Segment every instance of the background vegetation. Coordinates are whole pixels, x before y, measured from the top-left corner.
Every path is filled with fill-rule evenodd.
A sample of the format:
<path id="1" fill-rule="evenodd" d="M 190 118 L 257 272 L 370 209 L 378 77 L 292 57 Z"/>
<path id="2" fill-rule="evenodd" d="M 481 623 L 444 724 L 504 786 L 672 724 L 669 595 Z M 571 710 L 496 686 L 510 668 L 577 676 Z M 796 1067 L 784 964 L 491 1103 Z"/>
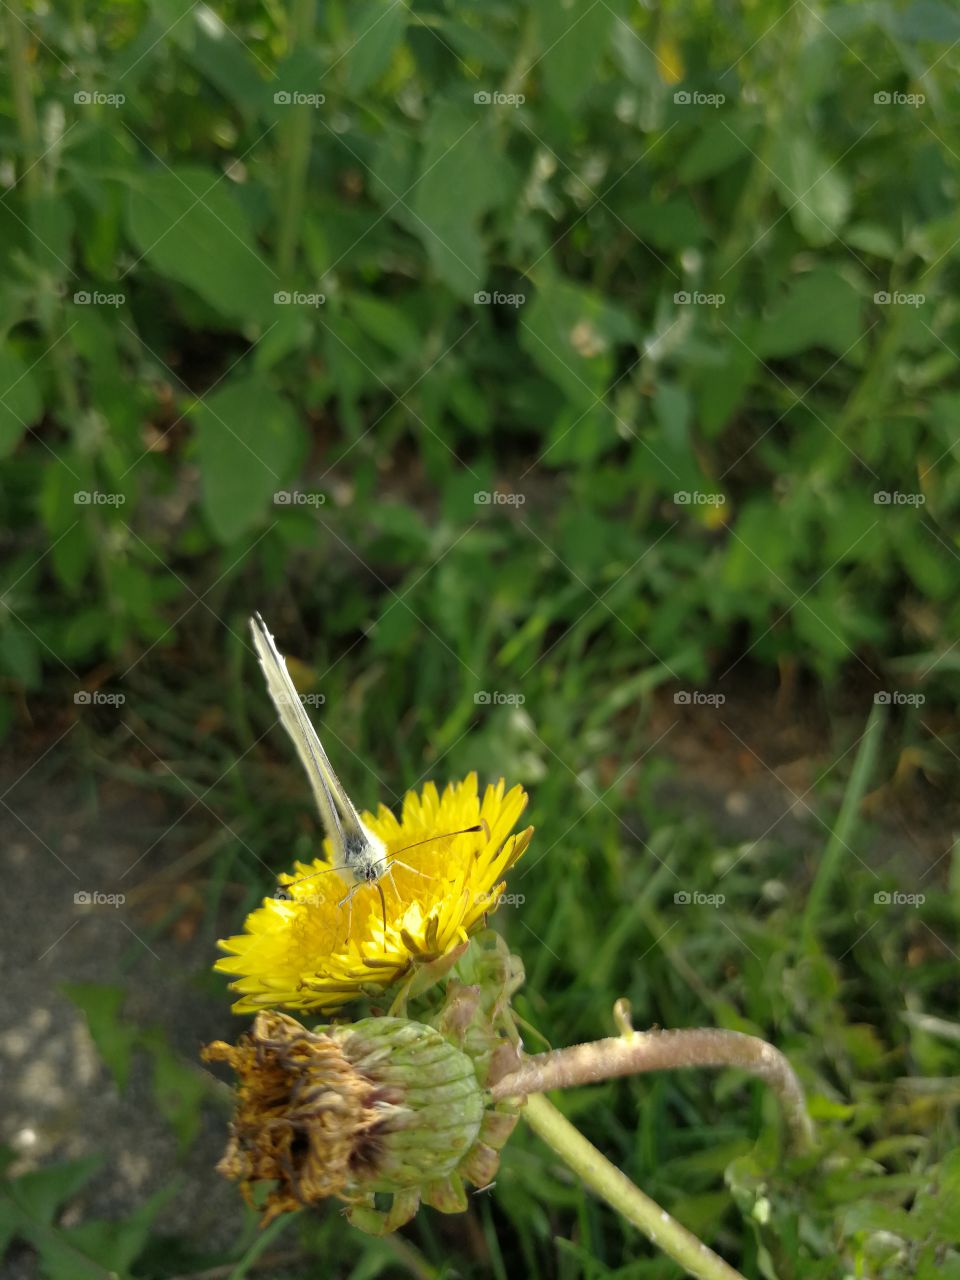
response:
<path id="1" fill-rule="evenodd" d="M 776 1120 L 762 1094 L 732 1075 L 653 1078 L 573 1093 L 562 1105 L 630 1175 L 750 1277 L 960 1276 L 956 930 L 960 869 L 952 854 L 960 600 L 957 341 L 960 16 L 946 3 L 631 6 L 619 0 L 192 4 L 188 0 L 5 5 L 0 235 L 0 495 L 5 545 L 0 640 L 6 761 L 7 816 L 27 851 L 15 875 L 51 886 L 10 919 L 58 1027 L 81 1013 L 112 1074 L 98 1089 L 138 1088 L 188 1156 L 203 1125 L 222 1138 L 223 1098 L 191 1061 L 200 1041 L 236 1031 L 208 962 L 279 871 L 316 844 L 306 789 L 272 722 L 244 625 L 261 608 L 315 700 L 332 756 L 358 801 L 392 803 L 421 777 L 504 776 L 529 788 L 537 838 L 512 886 L 526 902 L 497 921 L 526 962 L 530 1047 L 608 1034 L 613 999 L 629 996 L 637 1025 L 726 1025 L 767 1035 L 790 1055 L 810 1091 L 828 1156 L 817 1168 L 778 1166 Z M 225 1247 L 165 1216 L 179 1194 L 202 1220 L 213 1168 L 153 1170 L 135 1194 L 117 1166 L 61 1158 L 109 1140 L 78 1116 L 26 1143 L 18 1094 L 0 1225 L 13 1275 L 484 1275 L 669 1277 L 677 1271 L 572 1184 L 527 1134 L 513 1139 L 495 1190 L 475 1198 L 466 1226 L 424 1212 L 399 1245 L 365 1240 L 333 1212 L 282 1225 L 264 1242 L 239 1208 Z M 92 928 L 74 965 L 55 936 L 78 918 L 66 862 L 92 890 L 126 893 L 124 954 L 109 968 Z M 75 837 L 122 799 L 131 851 Z M 779 789 L 738 828 L 745 792 L 771 778 Z M 84 1198 L 107 1179 L 118 1202 L 106 1220 Z M 781 823 L 805 813 L 804 838 Z"/>

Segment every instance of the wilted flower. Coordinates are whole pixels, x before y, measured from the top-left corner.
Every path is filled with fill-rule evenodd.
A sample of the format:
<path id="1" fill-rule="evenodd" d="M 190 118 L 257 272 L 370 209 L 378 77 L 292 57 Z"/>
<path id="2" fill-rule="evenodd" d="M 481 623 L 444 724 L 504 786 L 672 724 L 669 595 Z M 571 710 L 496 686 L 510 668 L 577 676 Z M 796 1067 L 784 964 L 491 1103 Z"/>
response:
<path id="1" fill-rule="evenodd" d="M 277 1183 L 266 1198 L 264 1225 L 280 1214 L 335 1196 L 351 1205 L 351 1216 L 366 1230 L 392 1230 L 415 1213 L 421 1198 L 445 1212 L 459 1211 L 466 1206 L 462 1178 L 485 1185 L 497 1167 L 497 1152 L 516 1122 L 516 1115 L 485 1109 L 483 1091 L 473 1059 L 430 1026 L 400 1018 L 370 1018 L 348 1025 L 309 1031 L 288 1015 L 263 1011 L 234 1046 L 216 1041 L 203 1051 L 207 1061 L 226 1061 L 238 1073 L 237 1104 L 228 1148 L 218 1167 L 226 1177 L 239 1181 L 249 1202 L 253 1185 L 264 1180 Z M 385 1216 L 374 1211 L 373 1195 L 382 1192 L 394 1193 L 393 1211 Z"/>

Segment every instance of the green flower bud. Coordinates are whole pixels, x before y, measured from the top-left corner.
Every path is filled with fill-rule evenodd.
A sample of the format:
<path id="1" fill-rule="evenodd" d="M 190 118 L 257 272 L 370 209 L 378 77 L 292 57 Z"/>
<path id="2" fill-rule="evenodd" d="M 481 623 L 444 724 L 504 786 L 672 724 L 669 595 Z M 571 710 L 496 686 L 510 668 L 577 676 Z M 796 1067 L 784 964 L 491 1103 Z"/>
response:
<path id="1" fill-rule="evenodd" d="M 264 1225 L 279 1214 L 335 1195 L 355 1208 L 357 1223 L 368 1230 L 390 1230 L 415 1213 L 421 1196 L 447 1213 L 465 1208 L 463 1187 L 457 1172 L 486 1174 L 491 1166 L 491 1135 L 498 1139 L 503 1126 L 484 1124 L 484 1097 L 472 1060 L 434 1028 L 399 1017 L 369 1018 L 353 1024 L 307 1030 L 287 1015 L 263 1011 L 234 1047 L 218 1041 L 203 1050 L 206 1060 L 227 1061 L 238 1074 L 237 1103 L 228 1148 L 217 1169 L 240 1183 L 248 1202 L 253 1184 L 266 1179 L 278 1183 L 267 1197 Z M 376 1192 L 394 1192 L 394 1214 L 385 1219 L 373 1209 Z"/>

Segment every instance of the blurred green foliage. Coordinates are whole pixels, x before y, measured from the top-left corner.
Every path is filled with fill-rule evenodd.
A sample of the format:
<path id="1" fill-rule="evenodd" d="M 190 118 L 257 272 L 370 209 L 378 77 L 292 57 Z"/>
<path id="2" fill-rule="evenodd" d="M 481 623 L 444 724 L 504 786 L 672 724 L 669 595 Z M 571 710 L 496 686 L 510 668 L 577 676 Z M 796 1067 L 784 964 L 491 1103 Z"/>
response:
<path id="1" fill-rule="evenodd" d="M 607 1034 L 613 998 L 630 997 L 638 1025 L 715 1023 L 776 1038 L 809 1088 L 829 1159 L 819 1168 L 780 1167 L 775 1115 L 759 1091 L 732 1077 L 658 1077 L 573 1093 L 562 1105 L 623 1169 L 751 1277 L 958 1277 L 956 963 L 957 869 L 915 915 L 876 904 L 877 875 L 829 844 L 829 877 L 774 840 L 730 849 L 650 798 L 658 772 L 640 715 L 661 682 L 718 680 L 736 661 L 811 668 L 830 689 L 851 671 L 922 682 L 929 699 L 955 699 L 960 618 L 957 319 L 960 16 L 939 2 L 637 6 L 618 0 L 337 3 L 168 0 L 2 6 L 5 65 L 0 126 L 0 505 L 5 533 L 0 651 L 7 720 L 47 684 L 128 689 L 139 742 L 178 767 L 162 774 L 109 733 L 95 745 L 106 773 L 197 799 L 231 821 L 208 890 L 211 954 L 219 890 L 228 879 L 246 894 L 227 931 L 266 888 L 251 847 L 284 867 L 313 848 L 300 777 L 246 754 L 272 717 L 245 643 L 244 618 L 258 606 L 324 698 L 331 753 L 360 801 L 393 801 L 422 775 L 503 774 L 532 786 L 537 837 L 517 880 L 528 900 L 506 925 L 529 970 L 520 1004 L 533 1048 Z M 496 1191 L 474 1200 L 476 1233 L 457 1257 L 458 1274 L 665 1277 L 677 1272 L 575 1186 L 522 1131 L 510 1144 Z M 171 1274 L 150 1229 L 154 1200 L 124 1224 L 85 1223 L 74 1240 L 50 1224 L 93 1170 L 70 1164 L 3 1184 L 0 1230 L 31 1242 L 51 1275 L 121 1275 Z M 124 1028 L 116 992 L 74 992 L 120 1084 L 136 1049 L 149 1057 L 159 1105 L 188 1144 L 200 1090 L 155 1032 Z M 298 1225 L 303 1247 L 337 1274 L 373 1276 L 399 1264 L 383 1243 L 361 1240 L 333 1214 Z M 426 1214 L 414 1228 L 418 1274 L 450 1274 L 451 1238 Z M 729 902 L 719 929 L 706 908 L 675 910 L 676 887 L 720 881 Z M 236 1248 L 238 1277 L 257 1250 L 252 1226 Z M 840 845 L 864 845 L 848 805 Z M 796 897 L 818 883 L 802 932 Z M 837 805 L 834 777 L 816 790 Z"/>
<path id="2" fill-rule="evenodd" d="M 593 632 L 629 628 L 683 676 L 703 677 L 716 655 L 744 645 L 761 661 L 792 656 L 830 676 L 858 654 L 928 672 L 952 645 L 958 626 L 955 310 L 952 286 L 960 227 L 956 204 L 955 67 L 943 48 L 960 35 L 956 11 L 935 3 L 713 13 L 707 5 L 647 14 L 624 4 L 357 4 L 211 7 L 167 0 L 98 8 L 95 30 L 79 5 L 6 15 L 7 31 L 30 51 L 14 61 L 2 141 L 13 180 L 3 200 L 3 516 L 12 544 L 0 641 L 0 671 L 31 689 L 58 660 L 72 668 L 169 638 L 170 619 L 194 601 L 184 577 L 231 599 L 235 582 L 281 585 L 302 553 L 326 562 L 320 594 L 328 634 L 357 626 L 360 560 L 383 579 L 440 556 L 460 585 L 444 611 L 474 637 L 491 618 L 518 673 L 537 658 L 547 629 L 573 628 L 601 594 Z M 379 643 L 396 660 L 414 656 L 417 631 L 395 612 Z M 473 498 L 498 489 L 526 500 L 509 526 Z M 341 537 L 359 558 L 338 570 Z M 915 92 L 923 106 L 875 101 Z M 957 668 L 953 651 L 936 668 L 945 681 Z M 326 508 L 296 505 L 298 491 Z"/>

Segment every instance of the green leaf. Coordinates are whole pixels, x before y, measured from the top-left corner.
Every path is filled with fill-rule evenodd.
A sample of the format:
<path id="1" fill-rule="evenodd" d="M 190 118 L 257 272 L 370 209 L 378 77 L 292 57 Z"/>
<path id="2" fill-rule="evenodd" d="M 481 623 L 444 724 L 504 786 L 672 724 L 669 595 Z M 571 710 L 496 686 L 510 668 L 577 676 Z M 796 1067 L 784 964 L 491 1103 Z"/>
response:
<path id="1" fill-rule="evenodd" d="M 606 45 L 615 15 L 608 4 L 594 0 L 569 0 L 565 3 L 558 3 L 554 0 L 537 0 L 536 9 L 540 32 L 540 57 L 537 61 L 548 96 L 569 114 L 575 112 L 582 99 L 597 80 L 597 67 Z"/>
<path id="2" fill-rule="evenodd" d="M 212 170 L 192 165 L 169 169 L 136 169 L 126 175 L 131 183 L 126 208 L 127 229 L 137 249 L 158 272 L 196 291 L 207 303 L 224 316 L 238 321 L 275 320 L 273 294 L 281 288 L 278 278 L 266 262 L 254 238 L 245 214 L 230 192 L 230 179 Z"/>
<path id="3" fill-rule="evenodd" d="M 423 243 L 435 270 L 456 295 L 466 300 L 482 289 L 486 273 L 484 245 L 477 226 L 481 215 L 498 202 L 504 186 L 504 162 L 501 157 L 489 107 L 476 105 L 469 113 L 450 101 L 438 100 L 426 126 L 418 181 L 409 202 L 416 219 L 410 224 Z"/>
<path id="4" fill-rule="evenodd" d="M 0 343 L 0 458 L 8 456 L 16 447 L 27 428 L 37 421 L 41 415 L 43 407 L 39 390 L 33 377 L 10 344 Z"/>
<path id="5" fill-rule="evenodd" d="M 0 1184 L 0 1192 L 11 1199 L 22 1213 L 32 1220 L 45 1224 L 51 1223 L 58 1208 L 82 1189 L 102 1164 L 101 1156 L 95 1156 L 56 1165 L 23 1175 L 16 1179 Z"/>
<path id="6" fill-rule="evenodd" d="M 34 690 L 41 685 L 41 655 L 38 643 L 33 635 L 18 625 L 11 617 L 0 634 L 0 671 L 5 675 L 10 676 L 27 690 Z"/>
<path id="7" fill-rule="evenodd" d="M 345 54 L 347 91 L 352 94 L 359 94 L 384 72 L 405 31 L 409 9 L 403 0 L 371 0 L 366 4 L 353 7 L 355 19 L 351 27 L 349 48 Z"/>
<path id="8" fill-rule="evenodd" d="M 821 153 L 811 137 L 797 130 L 795 120 L 790 120 L 777 140 L 772 166 L 775 173 L 775 184 L 798 232 L 812 245 L 821 246 L 830 243 L 845 223 L 852 203 L 850 184 L 843 174 L 843 169 Z"/>
<path id="9" fill-rule="evenodd" d="M 400 307 L 368 295 L 352 294 L 348 300 L 348 308 L 361 329 L 387 349 L 400 356 L 409 356 L 421 349 L 423 339 L 421 331 L 408 317 L 405 311 Z"/>
<path id="10" fill-rule="evenodd" d="M 560 388 L 569 401 L 581 411 L 591 410 L 612 379 L 614 346 L 633 339 L 633 323 L 626 314 L 604 300 L 601 294 L 563 282 L 549 281 L 541 287 L 525 316 L 521 317 L 520 343 L 543 373 Z"/>
<path id="11" fill-rule="evenodd" d="M 221 386 L 196 408 L 203 511 L 217 539 L 228 544 L 263 523 L 272 507 L 274 494 L 283 489 L 283 482 L 292 472 L 303 448 L 303 432 L 289 401 L 278 395 L 259 374 L 240 376 Z"/>
<path id="12" fill-rule="evenodd" d="M 254 54 L 209 5 L 203 3 L 195 4 L 188 0 L 167 0 L 161 5 L 154 0 L 154 8 L 166 16 L 167 34 L 185 53 L 192 65 L 244 115 L 249 117 L 255 114 L 268 97 L 268 87 L 258 72 Z"/>
<path id="13" fill-rule="evenodd" d="M 940 1168 L 932 1177 L 933 1185 L 918 1195 L 910 1217 L 922 1226 L 925 1233 L 932 1235 L 938 1244 L 960 1245 L 960 1151 L 955 1150 L 946 1156 Z"/>
<path id="14" fill-rule="evenodd" d="M 814 347 L 825 348 L 842 357 L 854 344 L 862 331 L 860 315 L 860 298 L 844 277 L 828 269 L 818 268 L 791 284 L 785 296 L 775 303 L 764 323 L 760 325 L 749 344 L 763 357 L 791 355 Z"/>
<path id="15" fill-rule="evenodd" d="M 723 361 L 718 368 L 706 370 L 697 387 L 697 398 L 700 427 L 708 435 L 714 435 L 721 431 L 744 401 L 747 392 L 757 374 L 759 362 L 753 351 L 739 341 L 733 340 L 723 348 Z"/>
<path id="16" fill-rule="evenodd" d="M 142 1033 L 142 1043 L 151 1057 L 153 1069 L 153 1095 L 158 1110 L 174 1131 L 181 1154 L 189 1148 L 199 1131 L 201 1105 L 210 1092 L 210 1082 L 196 1066 L 185 1064 L 168 1046 L 162 1031 L 156 1029 Z"/>
<path id="17" fill-rule="evenodd" d="M 123 1022 L 120 1012 L 124 997 L 123 988 L 90 983 L 77 984 L 64 984 L 62 990 L 84 1015 L 92 1038 L 101 1057 L 113 1076 L 118 1088 L 123 1089 L 128 1078 L 132 1052 L 138 1033 L 136 1028 Z"/>
<path id="18" fill-rule="evenodd" d="M 58 279 L 71 273 L 72 254 L 71 249 L 74 221 L 71 205 L 62 193 L 40 195 L 30 203 L 29 220 L 32 236 L 30 242 L 30 254 L 39 267 L 50 275 Z"/>
<path id="19" fill-rule="evenodd" d="M 680 156 L 677 168 L 677 175 L 684 184 L 699 182 L 720 172 L 739 162 L 751 159 L 748 147 L 753 145 L 752 141 L 755 129 L 751 123 L 738 121 L 734 116 L 733 121 L 710 120 L 698 133 L 692 144 Z"/>
<path id="20" fill-rule="evenodd" d="M 112 1275 L 126 1276 L 148 1241 L 151 1225 L 162 1208 L 177 1192 L 178 1188 L 175 1184 L 163 1188 L 147 1200 L 130 1215 L 119 1221 L 90 1221 L 59 1233 L 64 1245 L 90 1259 Z M 63 1275 L 64 1280 L 72 1280 L 76 1273 L 68 1268 L 63 1273 L 50 1271 L 52 1276 Z M 47 1248 L 44 1252 L 44 1260 L 49 1264 L 50 1252 Z M 71 1257 L 68 1261 L 76 1265 Z"/>

